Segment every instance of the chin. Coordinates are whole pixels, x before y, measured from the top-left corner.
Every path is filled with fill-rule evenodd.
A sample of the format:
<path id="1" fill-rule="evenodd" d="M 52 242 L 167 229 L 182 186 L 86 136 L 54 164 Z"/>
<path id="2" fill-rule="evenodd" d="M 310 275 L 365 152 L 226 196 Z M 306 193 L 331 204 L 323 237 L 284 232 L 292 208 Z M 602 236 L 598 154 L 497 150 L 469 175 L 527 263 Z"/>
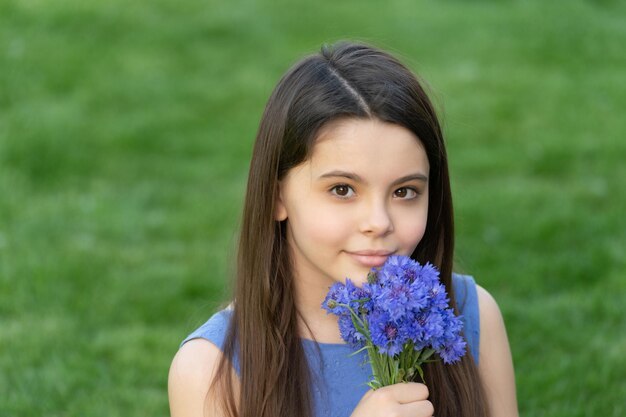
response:
<path id="1" fill-rule="evenodd" d="M 352 282 L 356 286 L 360 287 L 367 282 L 367 277 L 371 269 L 367 268 L 369 269 L 365 269 L 362 271 L 355 271 L 350 275 L 346 275 L 346 279 L 349 278 Z M 344 281 L 345 282 L 345 278 Z"/>

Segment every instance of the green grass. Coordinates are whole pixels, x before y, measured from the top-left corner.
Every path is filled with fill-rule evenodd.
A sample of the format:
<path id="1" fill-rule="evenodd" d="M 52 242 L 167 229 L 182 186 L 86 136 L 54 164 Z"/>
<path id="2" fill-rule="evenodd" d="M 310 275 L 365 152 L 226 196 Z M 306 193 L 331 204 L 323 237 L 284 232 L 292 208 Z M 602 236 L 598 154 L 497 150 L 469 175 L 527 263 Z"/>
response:
<path id="1" fill-rule="evenodd" d="M 23 1 L 0 1 L 0 416 L 128 416 L 167 415 L 166 378 L 169 364 L 181 339 L 209 316 L 225 297 L 251 145 L 265 101 L 280 75 L 301 55 L 317 50 L 322 43 L 344 38 L 368 41 L 397 53 L 429 83 L 444 120 L 450 155 L 457 224 L 457 262 L 460 270 L 471 273 L 497 298 L 506 320 L 515 361 L 521 414 L 532 416 L 620 416 L 626 414 L 626 321 L 622 304 L 626 297 L 624 219 L 626 179 L 626 120 L 621 114 L 626 105 L 626 54 L 626 8 L 618 1 L 400 1 L 294 2 L 244 1 Z"/>

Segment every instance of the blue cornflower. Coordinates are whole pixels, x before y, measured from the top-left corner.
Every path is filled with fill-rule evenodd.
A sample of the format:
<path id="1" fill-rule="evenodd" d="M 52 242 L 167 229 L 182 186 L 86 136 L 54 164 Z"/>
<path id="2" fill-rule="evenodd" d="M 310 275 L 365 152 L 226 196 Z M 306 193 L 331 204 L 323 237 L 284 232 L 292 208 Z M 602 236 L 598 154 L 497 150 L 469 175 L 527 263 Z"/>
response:
<path id="1" fill-rule="evenodd" d="M 361 288 L 354 285 L 350 279 L 346 279 L 346 283 L 335 283 L 330 289 L 322 305 L 322 306 L 328 313 L 332 313 L 336 315 L 350 315 L 350 310 L 345 306 L 349 306 L 355 312 L 367 305 L 369 295 Z"/>
<path id="2" fill-rule="evenodd" d="M 436 350 L 440 349 L 443 344 L 445 331 L 444 327 L 445 323 L 440 310 L 433 310 L 423 314 L 417 319 L 420 326 L 420 340 L 428 346 L 430 346 Z"/>
<path id="3" fill-rule="evenodd" d="M 428 290 L 427 298 L 428 298 L 431 308 L 446 309 L 449 305 L 449 301 L 445 287 L 441 283 L 437 282 Z"/>
<path id="4" fill-rule="evenodd" d="M 408 281 L 414 270 L 417 263 L 408 257 L 395 255 L 389 257 L 383 266 L 375 273 L 378 278 L 378 283 L 383 286 L 389 282 Z"/>
<path id="5" fill-rule="evenodd" d="M 413 307 L 411 295 L 411 290 L 410 286 L 398 279 L 394 280 L 388 280 L 385 285 L 381 285 L 380 281 L 373 284 L 366 284 L 365 289 L 369 292 L 373 304 L 379 309 L 389 314 L 392 320 L 399 320 L 405 316 L 407 310 Z"/>
<path id="6" fill-rule="evenodd" d="M 445 364 L 449 364 L 457 362 L 465 353 L 466 349 L 466 341 L 461 338 L 455 338 L 445 345 L 442 350 L 436 351 L 443 360 Z"/>
<path id="7" fill-rule="evenodd" d="M 431 286 L 439 282 L 439 272 L 433 264 L 427 262 L 424 266 L 420 266 L 420 270 L 419 274 L 422 282 L 426 283 Z"/>
<path id="8" fill-rule="evenodd" d="M 343 340 L 344 340 L 354 348 L 360 348 L 365 345 L 366 337 L 360 332 L 355 328 L 354 322 L 351 316 L 345 315 L 341 315 L 338 320 L 340 334 Z"/>
<path id="9" fill-rule="evenodd" d="M 401 351 L 404 344 L 405 338 L 399 328 L 398 324 L 392 320 L 389 314 L 383 311 L 375 310 L 368 315 L 368 326 L 370 330 L 372 342 L 378 349 L 379 352 L 392 356 L 396 355 Z"/>
<path id="10" fill-rule="evenodd" d="M 412 378 L 417 373 L 422 376 L 421 364 L 435 352 L 446 364 L 456 362 L 465 354 L 466 343 L 462 336 L 462 322 L 449 306 L 449 300 L 445 287 L 439 280 L 439 271 L 430 263 L 422 265 L 407 256 L 391 256 L 381 268 L 372 270 L 367 283 L 360 288 L 347 279 L 345 284 L 337 283 L 331 287 L 322 305 L 328 312 L 339 316 L 339 329 L 343 339 L 355 348 L 367 347 L 375 380 L 369 385 L 374 388 Z"/>

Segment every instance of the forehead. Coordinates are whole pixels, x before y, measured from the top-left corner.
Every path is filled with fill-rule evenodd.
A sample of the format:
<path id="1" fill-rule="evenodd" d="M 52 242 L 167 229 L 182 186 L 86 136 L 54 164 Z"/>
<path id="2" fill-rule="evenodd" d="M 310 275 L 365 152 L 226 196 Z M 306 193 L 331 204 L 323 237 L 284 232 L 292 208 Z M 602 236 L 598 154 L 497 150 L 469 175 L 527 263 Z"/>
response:
<path id="1" fill-rule="evenodd" d="M 330 123 L 321 130 L 314 143 L 309 161 L 312 168 L 324 169 L 326 165 L 340 165 L 357 169 L 366 169 L 385 164 L 387 169 L 407 169 L 411 167 L 418 167 L 425 168 L 428 172 L 428 162 L 424 147 L 422 143 L 415 134 L 402 126 L 373 119 L 341 119 Z"/>

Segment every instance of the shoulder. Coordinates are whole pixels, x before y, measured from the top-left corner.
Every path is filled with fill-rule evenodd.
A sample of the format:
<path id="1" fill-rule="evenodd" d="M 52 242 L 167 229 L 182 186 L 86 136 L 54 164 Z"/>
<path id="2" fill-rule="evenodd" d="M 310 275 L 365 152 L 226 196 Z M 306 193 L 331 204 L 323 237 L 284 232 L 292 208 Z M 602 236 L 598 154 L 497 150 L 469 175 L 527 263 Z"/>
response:
<path id="1" fill-rule="evenodd" d="M 200 338 L 205 339 L 211 342 L 218 347 L 222 348 L 224 341 L 225 335 L 233 312 L 231 308 L 226 308 L 215 313 L 203 324 L 186 337 L 181 344 L 181 347 L 193 339 Z"/>
<path id="2" fill-rule="evenodd" d="M 518 416 L 513 365 L 510 349 L 503 318 L 499 306 L 491 294 L 481 286 L 476 285 L 479 309 L 480 325 L 480 333 L 479 372 L 484 383 L 488 398 L 492 416 Z"/>
<path id="3" fill-rule="evenodd" d="M 499 307 L 495 299 L 489 292 L 479 285 L 476 285 L 480 322 L 481 333 L 480 334 L 481 344 L 480 359 L 482 364 L 483 358 L 487 365 L 493 361 L 492 355 L 495 353 L 510 355 L 507 336 L 503 318 Z"/>
<path id="4" fill-rule="evenodd" d="M 217 406 L 207 407 L 207 404 L 217 405 L 213 391 L 209 391 L 219 365 L 223 357 L 222 349 L 226 330 L 232 314 L 232 310 L 228 308 L 216 313 L 205 323 L 184 339 L 171 364 L 168 380 L 168 391 L 171 413 L 172 417 L 221 417 Z M 235 370 L 231 369 L 235 394 L 237 398 L 239 387 L 238 377 Z"/>
<path id="5" fill-rule="evenodd" d="M 504 324 L 501 312 L 497 303 L 493 296 L 484 288 L 477 284 L 476 288 L 480 318 L 481 329 L 484 333 L 504 331 Z"/>
<path id="6" fill-rule="evenodd" d="M 171 413 L 172 417 L 182 417 L 203 416 L 205 400 L 216 370 L 222 355 L 220 349 L 212 343 L 204 339 L 193 339 L 184 344 L 175 355 L 170 368 L 168 380 L 168 391 Z"/>

